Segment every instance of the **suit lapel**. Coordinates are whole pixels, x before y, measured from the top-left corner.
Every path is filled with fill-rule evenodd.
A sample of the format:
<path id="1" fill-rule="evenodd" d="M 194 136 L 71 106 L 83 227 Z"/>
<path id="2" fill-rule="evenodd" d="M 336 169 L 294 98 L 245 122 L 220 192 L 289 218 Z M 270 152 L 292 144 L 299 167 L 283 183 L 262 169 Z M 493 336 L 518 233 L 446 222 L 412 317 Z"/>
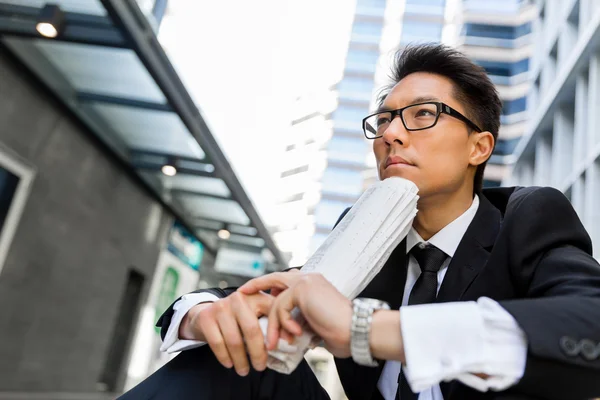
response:
<path id="1" fill-rule="evenodd" d="M 487 262 L 500 228 L 501 218 L 500 211 L 493 206 L 484 196 L 480 195 L 480 205 L 474 218 L 464 235 L 451 261 L 437 296 L 437 302 L 459 301 L 465 292 Z"/>
<path id="2" fill-rule="evenodd" d="M 468 288 L 486 264 L 500 229 L 501 219 L 501 213 L 484 196 L 480 194 L 480 203 L 477 213 L 462 239 L 451 261 L 437 296 L 437 302 L 447 302 L 460 300 Z M 452 382 L 440 382 L 440 388 L 444 398 L 449 398 Z"/>

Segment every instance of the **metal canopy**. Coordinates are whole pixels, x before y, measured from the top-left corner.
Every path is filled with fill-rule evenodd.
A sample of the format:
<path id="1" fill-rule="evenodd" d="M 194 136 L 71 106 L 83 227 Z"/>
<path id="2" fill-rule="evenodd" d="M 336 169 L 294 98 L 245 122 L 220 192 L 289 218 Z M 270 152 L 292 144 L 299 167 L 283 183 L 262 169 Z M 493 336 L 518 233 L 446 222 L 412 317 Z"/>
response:
<path id="1" fill-rule="evenodd" d="M 214 255 L 222 241 L 216 233 L 225 228 L 231 233 L 228 243 L 272 254 L 273 261 L 283 266 L 286 262 L 233 171 L 202 116 L 162 49 L 150 23 L 133 0 L 36 0 L 0 0 L 0 39 L 3 45 L 29 69 L 113 151 L 127 164 L 198 238 Z M 35 30 L 41 10 L 48 3 L 58 5 L 64 14 L 64 28 L 55 39 L 44 38 Z M 177 175 L 170 177 L 162 174 L 161 167 L 172 164 L 177 170 Z"/>

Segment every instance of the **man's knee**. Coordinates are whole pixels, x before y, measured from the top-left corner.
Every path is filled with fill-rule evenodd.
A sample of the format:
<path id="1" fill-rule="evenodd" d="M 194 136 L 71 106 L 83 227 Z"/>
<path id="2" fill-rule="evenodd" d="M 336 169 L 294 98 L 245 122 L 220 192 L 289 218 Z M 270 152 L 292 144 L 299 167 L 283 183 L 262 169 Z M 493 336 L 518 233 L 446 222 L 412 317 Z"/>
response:
<path id="1" fill-rule="evenodd" d="M 119 400 L 133 400 L 150 399 L 154 400 L 171 399 L 257 399 L 314 400 L 329 399 L 328 395 L 318 382 L 307 363 L 303 361 L 295 371 L 289 375 L 280 374 L 272 370 L 258 371 L 252 369 L 246 378 L 237 375 L 234 369 L 227 369 L 219 363 L 208 346 L 198 348 L 184 351 L 137 386 L 123 396 Z"/>

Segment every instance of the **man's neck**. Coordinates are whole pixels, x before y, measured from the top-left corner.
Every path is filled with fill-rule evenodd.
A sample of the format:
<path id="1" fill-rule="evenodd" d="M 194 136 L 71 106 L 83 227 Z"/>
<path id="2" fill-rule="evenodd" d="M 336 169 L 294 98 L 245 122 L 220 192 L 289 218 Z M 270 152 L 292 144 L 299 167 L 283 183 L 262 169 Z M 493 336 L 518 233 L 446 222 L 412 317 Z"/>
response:
<path id="1" fill-rule="evenodd" d="M 419 210 L 412 225 L 423 240 L 428 240 L 437 233 L 468 210 L 472 204 L 473 200 L 473 195 L 468 193 L 455 193 L 450 196 L 437 196 L 426 199 L 419 200 L 418 207 Z"/>

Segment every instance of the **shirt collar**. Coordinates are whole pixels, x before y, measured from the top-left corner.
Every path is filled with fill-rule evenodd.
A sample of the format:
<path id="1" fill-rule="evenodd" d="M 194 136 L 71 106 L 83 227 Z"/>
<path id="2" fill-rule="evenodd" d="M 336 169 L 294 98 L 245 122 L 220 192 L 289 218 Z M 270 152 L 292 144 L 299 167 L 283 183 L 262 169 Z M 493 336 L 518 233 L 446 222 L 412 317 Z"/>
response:
<path id="1" fill-rule="evenodd" d="M 416 245 L 422 242 L 427 242 L 435 246 L 452 258 L 463 237 L 474 218 L 479 206 L 480 201 L 477 195 L 475 195 L 471 206 L 461 215 L 438 232 L 427 241 L 421 238 L 417 232 L 412 226 L 407 236 L 407 247 L 406 245 L 407 254 Z"/>

